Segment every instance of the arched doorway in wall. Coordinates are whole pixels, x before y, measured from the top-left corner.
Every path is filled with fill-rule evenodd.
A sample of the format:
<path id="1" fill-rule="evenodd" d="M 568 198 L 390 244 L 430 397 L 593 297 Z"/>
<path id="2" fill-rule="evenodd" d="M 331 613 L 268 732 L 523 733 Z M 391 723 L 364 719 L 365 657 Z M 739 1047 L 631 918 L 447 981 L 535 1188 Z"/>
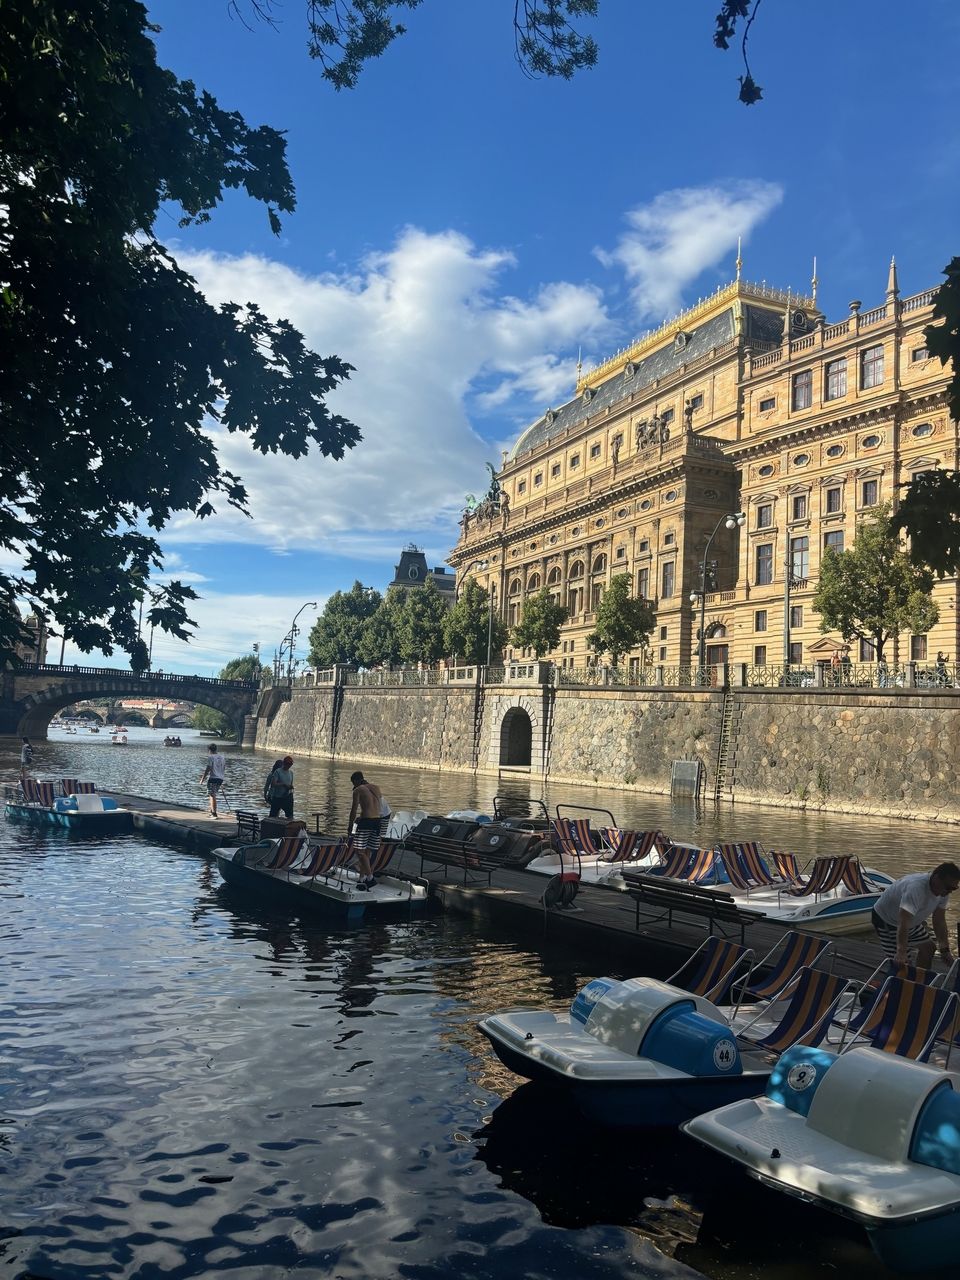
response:
<path id="1" fill-rule="evenodd" d="M 501 724 L 500 737 L 500 765 L 529 768 L 531 764 L 532 742 L 532 725 L 529 714 L 522 708 L 511 708 L 505 715 Z"/>

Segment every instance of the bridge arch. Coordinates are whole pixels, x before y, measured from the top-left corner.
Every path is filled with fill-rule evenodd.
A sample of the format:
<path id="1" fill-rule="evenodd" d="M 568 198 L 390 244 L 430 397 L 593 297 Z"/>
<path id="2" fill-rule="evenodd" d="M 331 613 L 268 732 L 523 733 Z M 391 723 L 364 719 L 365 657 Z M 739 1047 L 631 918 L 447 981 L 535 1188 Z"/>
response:
<path id="1" fill-rule="evenodd" d="M 236 681 L 189 675 L 148 673 L 138 676 L 130 671 L 94 668 L 37 665 L 0 672 L 0 733 L 37 737 L 45 737 L 50 720 L 57 711 L 87 698 L 134 696 L 161 701 L 188 701 L 210 707 L 226 715 L 238 739 L 242 741 L 245 716 L 252 714 L 259 688 L 255 681 Z"/>

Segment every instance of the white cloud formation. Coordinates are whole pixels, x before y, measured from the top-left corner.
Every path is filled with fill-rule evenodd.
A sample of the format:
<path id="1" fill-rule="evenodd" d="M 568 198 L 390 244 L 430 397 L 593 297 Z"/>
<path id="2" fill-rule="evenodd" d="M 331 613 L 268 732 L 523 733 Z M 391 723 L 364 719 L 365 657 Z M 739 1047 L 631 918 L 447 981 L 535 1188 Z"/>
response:
<path id="1" fill-rule="evenodd" d="M 598 289 L 566 283 L 547 284 L 527 300 L 497 294 L 500 277 L 514 262 L 506 252 L 479 249 L 466 236 L 450 231 L 432 235 L 409 227 L 389 251 L 370 255 L 356 272 L 308 276 L 260 257 L 181 253 L 178 258 L 212 300 L 256 301 L 269 316 L 288 318 L 320 353 L 335 352 L 356 367 L 351 379 L 330 398 L 331 407 L 357 423 L 365 439 L 339 463 L 312 456 L 297 460 L 253 455 L 242 437 L 214 430 L 223 467 L 240 472 L 247 486 L 253 522 L 226 510 L 201 526 L 185 515 L 165 530 L 164 543 L 202 539 L 257 541 L 274 549 L 316 547 L 363 556 L 366 543 L 379 549 L 390 532 L 442 544 L 449 539 L 465 493 L 482 486 L 485 460 L 499 460 L 470 424 L 471 402 L 483 410 L 523 401 L 531 415 L 572 390 L 573 368 L 552 353 L 586 337 L 601 337 L 612 330 Z"/>
<path id="2" fill-rule="evenodd" d="M 784 195 L 781 185 L 759 180 L 739 180 L 698 188 L 682 188 L 661 193 L 650 203 L 633 208 L 626 216 L 628 228 L 612 251 L 596 249 L 596 255 L 604 265 L 622 268 L 631 287 L 631 297 L 638 319 L 662 321 L 682 308 L 683 291 L 703 273 L 736 250 L 738 235 L 747 240 L 752 230 L 777 207 Z"/>

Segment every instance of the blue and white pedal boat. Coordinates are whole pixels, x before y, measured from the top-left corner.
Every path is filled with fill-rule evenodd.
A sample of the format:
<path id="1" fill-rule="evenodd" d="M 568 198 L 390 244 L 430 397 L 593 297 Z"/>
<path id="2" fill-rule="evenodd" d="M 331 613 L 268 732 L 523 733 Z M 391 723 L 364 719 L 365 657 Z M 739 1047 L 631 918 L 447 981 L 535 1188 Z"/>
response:
<path id="1" fill-rule="evenodd" d="M 106 831 L 124 831 L 132 828 L 132 815 L 128 809 L 120 807 L 111 797 L 96 794 L 70 795 L 66 796 L 46 797 L 42 800 L 8 796 L 5 805 L 5 813 L 10 818 L 59 826 L 75 831 L 101 834 Z"/>
<path id="2" fill-rule="evenodd" d="M 700 1112 L 763 1092 L 773 1064 L 770 1056 L 741 1044 L 722 1010 L 707 999 L 654 979 L 640 978 L 618 982 L 602 977 L 588 984 L 576 997 L 568 1014 L 518 1008 L 484 1017 L 478 1025 L 505 1066 L 519 1076 L 563 1087 L 587 1119 L 611 1127 L 674 1126 Z"/>
<path id="3" fill-rule="evenodd" d="M 760 1182 L 863 1225 L 879 1260 L 894 1270 L 913 1271 L 957 1267 L 960 1256 L 960 1075 L 867 1047 L 856 1047 L 838 1056 L 825 1050 L 794 1047 L 781 1056 L 763 1097 L 741 1100 L 687 1121 L 682 1130 L 703 1145 L 730 1158 Z"/>

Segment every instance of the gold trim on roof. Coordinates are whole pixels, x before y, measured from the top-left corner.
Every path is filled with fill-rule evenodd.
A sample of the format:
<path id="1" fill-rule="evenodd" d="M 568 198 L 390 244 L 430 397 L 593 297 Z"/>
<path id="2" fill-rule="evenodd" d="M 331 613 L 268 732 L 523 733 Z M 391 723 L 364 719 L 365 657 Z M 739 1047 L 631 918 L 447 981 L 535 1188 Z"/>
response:
<path id="1" fill-rule="evenodd" d="M 763 283 L 758 284 L 739 279 L 719 288 L 715 293 L 638 339 L 630 346 L 619 351 L 615 355 L 578 377 L 576 390 L 579 394 L 585 387 L 595 387 L 616 373 L 629 362 L 638 360 L 674 339 L 678 331 L 683 331 L 710 318 L 737 300 L 752 301 L 779 307 L 797 306 L 817 310 L 813 298 L 774 288 Z"/>

